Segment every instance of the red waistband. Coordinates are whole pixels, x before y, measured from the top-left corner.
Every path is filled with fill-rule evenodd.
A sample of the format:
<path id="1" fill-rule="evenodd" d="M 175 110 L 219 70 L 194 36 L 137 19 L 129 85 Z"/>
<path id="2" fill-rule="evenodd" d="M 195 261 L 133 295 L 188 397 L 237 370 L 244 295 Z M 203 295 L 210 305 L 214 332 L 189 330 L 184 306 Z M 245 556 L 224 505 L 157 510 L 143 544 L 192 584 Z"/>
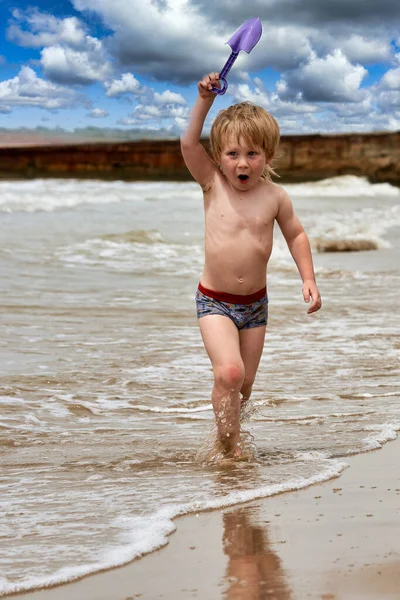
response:
<path id="1" fill-rule="evenodd" d="M 209 297 L 222 302 L 237 304 L 250 304 L 259 300 L 265 297 L 266 293 L 266 287 L 263 288 L 254 293 L 247 295 L 239 295 L 211 290 L 204 287 L 199 282 L 198 286 L 198 290 L 203 294 Z"/>

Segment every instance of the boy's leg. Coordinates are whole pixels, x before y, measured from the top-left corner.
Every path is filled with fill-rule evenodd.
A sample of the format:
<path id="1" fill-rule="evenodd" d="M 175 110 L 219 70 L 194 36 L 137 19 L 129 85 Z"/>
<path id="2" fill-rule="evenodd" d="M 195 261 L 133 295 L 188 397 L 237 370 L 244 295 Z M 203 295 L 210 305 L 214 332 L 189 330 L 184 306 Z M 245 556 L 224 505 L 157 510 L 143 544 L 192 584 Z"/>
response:
<path id="1" fill-rule="evenodd" d="M 260 326 L 246 329 L 242 329 L 239 331 L 240 353 L 244 364 L 245 372 L 245 377 L 240 392 L 243 396 L 242 401 L 243 405 L 250 397 L 256 374 L 262 354 L 264 345 L 266 326 Z"/>
<path id="2" fill-rule="evenodd" d="M 217 424 L 219 437 L 226 452 L 233 455 L 240 455 L 240 403 L 239 393 L 243 385 L 245 370 L 240 351 L 239 334 L 237 327 L 230 318 L 214 314 L 202 317 L 198 321 L 204 345 L 212 364 L 214 379 L 214 385 L 212 395 L 212 402 Z"/>

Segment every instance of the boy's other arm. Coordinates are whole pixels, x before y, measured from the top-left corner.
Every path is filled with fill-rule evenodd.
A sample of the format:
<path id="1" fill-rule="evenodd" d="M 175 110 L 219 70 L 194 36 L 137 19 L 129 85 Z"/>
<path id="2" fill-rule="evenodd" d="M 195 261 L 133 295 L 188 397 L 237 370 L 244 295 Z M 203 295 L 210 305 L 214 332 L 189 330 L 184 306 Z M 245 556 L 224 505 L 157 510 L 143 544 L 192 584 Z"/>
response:
<path id="1" fill-rule="evenodd" d="M 181 137 L 181 151 L 187 167 L 194 178 L 200 185 L 203 189 L 210 184 L 217 169 L 217 167 L 200 142 L 201 135 L 205 119 L 215 99 L 215 94 L 210 91 L 213 85 L 219 86 L 218 79 L 218 74 L 210 74 L 203 79 L 198 85 L 199 94 L 194 105 L 192 110 L 188 127 Z"/>
<path id="2" fill-rule="evenodd" d="M 276 220 L 284 236 L 292 256 L 296 264 L 303 282 L 303 295 L 305 302 L 309 302 L 311 296 L 312 302 L 307 312 L 310 314 L 320 309 L 322 304 L 320 295 L 316 284 L 310 245 L 306 234 L 303 227 L 294 212 L 292 203 L 288 195 L 282 187 L 279 193 L 280 194 L 278 211 L 276 216 Z"/>

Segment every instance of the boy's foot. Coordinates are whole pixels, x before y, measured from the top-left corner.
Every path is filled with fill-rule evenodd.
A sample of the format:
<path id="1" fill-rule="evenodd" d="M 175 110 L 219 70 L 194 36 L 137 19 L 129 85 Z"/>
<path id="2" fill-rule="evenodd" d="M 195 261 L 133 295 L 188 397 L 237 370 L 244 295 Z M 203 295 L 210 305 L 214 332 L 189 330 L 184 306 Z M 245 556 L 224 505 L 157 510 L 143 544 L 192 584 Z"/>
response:
<path id="1" fill-rule="evenodd" d="M 233 452 L 232 457 L 235 459 L 242 459 L 244 456 L 244 454 L 241 446 L 239 442 Z"/>
<path id="2" fill-rule="evenodd" d="M 235 436 L 231 435 L 228 437 L 223 438 L 225 439 L 219 438 L 219 440 L 225 457 L 230 458 L 237 458 L 241 457 L 243 453 L 242 451 L 240 435 L 236 434 Z"/>

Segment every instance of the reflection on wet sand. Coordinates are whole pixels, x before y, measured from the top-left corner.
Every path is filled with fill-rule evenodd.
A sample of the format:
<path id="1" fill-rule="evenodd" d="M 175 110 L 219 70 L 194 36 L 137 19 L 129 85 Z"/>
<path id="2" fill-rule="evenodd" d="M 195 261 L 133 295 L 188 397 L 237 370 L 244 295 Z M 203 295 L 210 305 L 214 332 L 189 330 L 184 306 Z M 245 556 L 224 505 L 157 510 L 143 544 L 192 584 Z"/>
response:
<path id="1" fill-rule="evenodd" d="M 224 531 L 223 538 L 223 549 L 229 560 L 225 575 L 227 587 L 223 597 L 227 600 L 288 600 L 293 598 L 292 593 L 286 581 L 286 577 L 279 557 L 269 546 L 267 528 L 252 525 L 251 519 L 254 508 L 245 507 L 224 513 L 223 518 Z"/>

